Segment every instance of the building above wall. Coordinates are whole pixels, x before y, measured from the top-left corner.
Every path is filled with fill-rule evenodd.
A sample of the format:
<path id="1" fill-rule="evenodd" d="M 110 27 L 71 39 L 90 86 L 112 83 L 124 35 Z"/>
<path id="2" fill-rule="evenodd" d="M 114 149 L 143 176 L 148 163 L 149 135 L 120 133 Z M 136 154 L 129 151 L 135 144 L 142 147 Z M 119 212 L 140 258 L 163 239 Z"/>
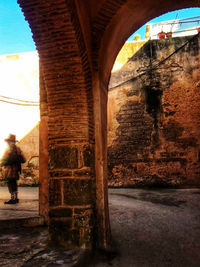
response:
<path id="1" fill-rule="evenodd" d="M 164 21 L 157 23 L 151 23 L 146 25 L 146 29 L 145 36 L 146 39 L 159 39 L 175 37 L 188 36 L 197 34 L 200 30 L 200 16 L 196 16 L 196 17 L 187 18 L 183 19 L 178 19 L 166 21 Z M 161 35 L 160 33 L 165 33 Z"/>

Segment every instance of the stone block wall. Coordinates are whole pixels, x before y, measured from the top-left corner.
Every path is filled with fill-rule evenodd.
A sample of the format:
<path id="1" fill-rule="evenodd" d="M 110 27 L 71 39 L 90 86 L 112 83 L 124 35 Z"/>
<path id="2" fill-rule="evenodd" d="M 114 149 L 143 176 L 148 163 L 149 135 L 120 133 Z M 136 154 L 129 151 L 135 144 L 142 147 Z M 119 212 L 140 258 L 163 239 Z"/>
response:
<path id="1" fill-rule="evenodd" d="M 174 38 L 167 40 L 154 40 L 147 43 L 128 61 L 120 71 L 113 73 L 110 82 L 110 86 L 108 102 L 108 159 L 109 181 L 109 186 L 196 186 L 200 184 L 200 75 L 199 71 L 200 55 L 200 37 L 198 35 L 191 37 Z"/>
<path id="2" fill-rule="evenodd" d="M 61 146 L 56 149 L 51 149 L 50 152 L 49 173 L 50 177 L 49 182 L 49 205 L 50 209 L 49 213 L 49 217 L 51 221 L 50 226 L 51 238 L 58 241 L 60 243 L 65 243 L 69 242 L 68 246 L 78 246 L 82 244 L 86 244 L 83 246 L 88 246 L 93 242 L 92 237 L 93 214 L 93 205 L 95 197 L 94 190 L 95 182 L 91 177 L 94 177 L 93 169 L 91 168 L 93 163 L 93 148 L 87 145 L 80 146 Z"/>

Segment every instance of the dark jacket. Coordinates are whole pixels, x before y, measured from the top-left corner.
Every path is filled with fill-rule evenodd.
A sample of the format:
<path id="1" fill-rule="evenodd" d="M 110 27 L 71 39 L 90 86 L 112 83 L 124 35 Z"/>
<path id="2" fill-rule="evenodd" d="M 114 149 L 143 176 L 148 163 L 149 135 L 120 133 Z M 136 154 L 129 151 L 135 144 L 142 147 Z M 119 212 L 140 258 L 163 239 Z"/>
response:
<path id="1" fill-rule="evenodd" d="M 7 181 L 11 179 L 19 180 L 19 175 L 21 172 L 21 163 L 25 163 L 25 159 L 20 148 L 15 145 L 15 146 L 6 150 L 1 159 L 1 166 L 5 167 L 4 168 L 4 179 Z"/>

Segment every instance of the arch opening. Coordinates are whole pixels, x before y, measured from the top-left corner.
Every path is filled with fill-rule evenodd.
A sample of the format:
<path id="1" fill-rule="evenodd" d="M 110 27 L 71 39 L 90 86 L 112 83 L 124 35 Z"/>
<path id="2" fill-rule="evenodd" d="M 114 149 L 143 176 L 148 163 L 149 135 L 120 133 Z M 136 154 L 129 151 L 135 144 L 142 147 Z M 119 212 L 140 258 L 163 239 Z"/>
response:
<path id="1" fill-rule="evenodd" d="M 161 23 L 159 17 L 159 21 L 153 24 L 147 23 L 158 33 L 152 38 L 144 39 L 140 41 L 126 42 L 117 59 L 112 72 L 109 86 L 108 97 L 108 166 L 110 185 L 127 186 L 145 186 L 145 179 L 149 180 L 146 185 L 153 183 L 160 183 L 166 186 L 185 185 L 193 184 L 198 186 L 198 174 L 193 175 L 193 180 L 187 180 L 187 174 L 190 168 L 189 165 L 197 165 L 196 173 L 198 173 L 198 158 L 197 158 L 199 147 L 198 134 L 199 130 L 198 125 L 198 119 L 194 122 L 198 115 L 198 88 L 199 54 L 198 50 L 199 44 L 198 40 L 199 36 L 198 32 L 199 16 L 191 17 L 177 20 L 165 21 Z M 174 37 L 160 39 L 158 35 L 161 27 L 169 24 L 170 29 L 176 21 L 177 25 L 173 32 Z M 191 149 L 193 149 L 193 163 L 188 165 L 188 170 L 183 161 L 187 160 L 191 161 Z M 174 177 L 179 173 L 180 179 L 176 177 L 170 181 L 170 167 Z M 175 12 L 177 12 L 188 13 L 188 9 Z M 179 24 L 184 24 L 184 29 L 180 29 Z M 191 131 L 196 134 L 192 139 L 191 135 Z M 120 65 L 124 64 L 120 70 L 116 70 Z M 191 109 L 191 102 L 196 108 Z M 188 155 L 185 150 L 188 145 Z M 190 83 L 194 85 L 194 88 L 190 87 Z M 199 9 L 195 9 L 198 15 Z M 190 125 L 192 121 L 195 125 Z M 174 11 L 171 16 L 175 15 Z M 189 92 L 190 96 L 185 93 Z M 147 36 L 143 33 L 143 37 Z M 170 137 L 166 135 L 174 135 Z M 158 168 L 156 172 L 156 165 Z"/>
<path id="2" fill-rule="evenodd" d="M 177 205 L 168 203 L 163 204 L 160 197 L 163 193 L 163 201 L 167 201 L 168 196 L 179 191 L 173 190 L 160 192 L 159 189 L 173 188 L 190 188 L 193 195 L 200 184 L 199 175 L 199 146 L 200 142 L 199 135 L 199 92 L 198 88 L 199 80 L 199 49 L 200 39 L 197 26 L 194 35 L 176 37 L 163 40 L 153 38 L 145 42 L 134 40 L 133 44 L 138 48 L 134 54 L 134 48 L 130 48 L 131 43 L 126 44 L 118 58 L 119 62 L 116 61 L 111 76 L 108 92 L 108 182 L 109 191 L 111 226 L 115 240 L 123 240 L 122 234 L 117 237 L 117 232 L 123 234 L 131 247 L 131 237 L 137 245 L 131 248 L 136 252 L 135 258 L 139 257 L 137 250 L 141 243 L 148 243 L 148 231 L 143 224 L 143 212 L 146 212 L 147 218 L 152 224 L 156 223 L 156 212 L 152 208 L 152 203 L 161 203 L 161 205 Z M 127 235 L 124 224 L 125 222 L 130 232 L 130 240 Z M 151 238 L 157 242 L 152 229 Z M 199 223 L 194 216 L 191 216 L 194 223 Z M 186 193 L 182 190 L 178 199 Z M 140 224 L 134 223 L 134 218 L 140 222 Z M 175 226 L 176 212 L 173 218 Z M 161 207 L 165 211 L 170 208 Z M 186 202 L 188 195 L 181 204 Z M 136 232 L 130 229 L 139 229 Z M 130 56 L 128 48 L 133 55 Z M 155 260 L 150 254 L 149 258 Z M 152 202 L 149 206 L 146 202 Z M 161 230 L 158 225 L 157 231 Z M 146 236 L 141 237 L 142 233 Z"/>

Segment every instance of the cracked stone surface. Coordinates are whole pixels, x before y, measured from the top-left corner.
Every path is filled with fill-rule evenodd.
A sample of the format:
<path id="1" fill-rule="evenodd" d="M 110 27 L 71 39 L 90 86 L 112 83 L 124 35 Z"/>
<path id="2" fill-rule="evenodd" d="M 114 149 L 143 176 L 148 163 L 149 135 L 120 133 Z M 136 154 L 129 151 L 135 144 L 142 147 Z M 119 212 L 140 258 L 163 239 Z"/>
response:
<path id="1" fill-rule="evenodd" d="M 80 250 L 70 250 L 60 247 L 54 246 L 48 242 L 48 228 L 43 226 L 32 227 L 32 225 L 40 225 L 41 222 L 38 216 L 38 187 L 19 187 L 19 197 L 20 201 L 19 204 L 13 205 L 5 205 L 4 201 L 10 198 L 7 187 L 0 187 L 0 260 L 0 267 L 8 267 L 41 266 L 39 267 L 48 266 L 76 266 L 82 257 L 84 251 Z M 23 227 L 27 225 L 30 227 Z"/>
<path id="2" fill-rule="evenodd" d="M 42 266 L 48 267 L 55 266 L 76 266 L 79 261 L 82 254 L 82 250 L 67 250 L 61 247 L 56 247 L 48 243 L 48 232 L 46 227 L 36 227 L 34 228 L 20 228 L 5 230 L 0 235 L 0 266 L 11 267 Z"/>

